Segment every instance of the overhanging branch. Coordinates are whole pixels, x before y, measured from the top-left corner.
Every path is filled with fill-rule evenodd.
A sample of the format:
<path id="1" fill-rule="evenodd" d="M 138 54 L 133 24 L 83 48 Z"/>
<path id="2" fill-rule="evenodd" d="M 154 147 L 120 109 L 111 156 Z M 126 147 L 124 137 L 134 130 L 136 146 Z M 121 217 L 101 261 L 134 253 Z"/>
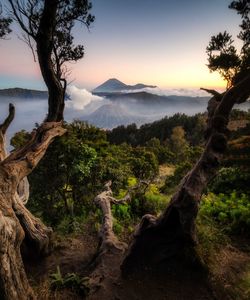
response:
<path id="1" fill-rule="evenodd" d="M 10 103 L 9 106 L 9 113 L 7 117 L 4 122 L 0 125 L 0 131 L 1 131 L 4 136 L 9 126 L 13 120 L 15 116 L 15 109 L 14 105 Z"/>

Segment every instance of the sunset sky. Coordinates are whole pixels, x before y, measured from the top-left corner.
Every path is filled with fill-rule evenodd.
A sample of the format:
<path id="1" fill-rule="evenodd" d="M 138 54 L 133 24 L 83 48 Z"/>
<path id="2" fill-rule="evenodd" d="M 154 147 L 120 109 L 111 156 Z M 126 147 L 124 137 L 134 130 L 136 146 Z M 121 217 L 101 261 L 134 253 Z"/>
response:
<path id="1" fill-rule="evenodd" d="M 207 59 L 205 50 L 211 36 L 221 31 L 227 30 L 232 33 L 235 40 L 239 29 L 240 18 L 234 11 L 228 9 L 228 4 L 232 1 L 224 0 L 171 0 L 92 0 L 93 6 L 92 13 L 97 17 L 89 32 L 85 27 L 78 27 L 76 31 L 76 42 L 83 42 L 86 54 L 84 58 L 76 64 L 69 65 L 72 70 L 69 81 L 73 81 L 76 86 L 83 88 L 92 89 L 106 80 L 114 77 L 128 84 L 134 84 L 139 82 L 156 85 L 162 88 L 196 88 L 201 86 L 206 87 L 221 87 L 225 85 L 218 75 L 210 73 L 206 66 Z M 17 87 L 40 89 L 45 89 L 38 66 L 33 60 L 31 52 L 27 46 L 17 38 L 17 27 L 7 40 L 0 40 L 0 88 Z"/>

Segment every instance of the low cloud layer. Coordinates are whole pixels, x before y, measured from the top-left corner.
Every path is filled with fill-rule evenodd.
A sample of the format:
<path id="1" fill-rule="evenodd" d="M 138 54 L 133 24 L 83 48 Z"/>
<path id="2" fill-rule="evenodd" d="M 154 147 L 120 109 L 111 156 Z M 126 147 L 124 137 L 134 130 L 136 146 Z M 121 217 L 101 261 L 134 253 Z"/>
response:
<path id="1" fill-rule="evenodd" d="M 146 88 L 134 90 L 126 90 L 122 92 L 127 93 L 129 93 L 142 92 L 142 91 L 161 96 L 173 96 L 171 95 L 180 96 L 201 97 L 211 96 L 208 93 L 202 90 L 198 89 L 181 88 L 177 89 L 161 89 L 157 87 L 155 88 Z"/>

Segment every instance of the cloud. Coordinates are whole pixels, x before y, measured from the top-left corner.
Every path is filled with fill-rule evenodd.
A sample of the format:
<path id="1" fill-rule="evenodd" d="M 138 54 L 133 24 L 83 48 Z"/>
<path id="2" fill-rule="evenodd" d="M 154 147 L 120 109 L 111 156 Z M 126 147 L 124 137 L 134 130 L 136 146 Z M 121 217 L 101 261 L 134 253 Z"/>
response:
<path id="1" fill-rule="evenodd" d="M 161 96 L 173 96 L 173 95 L 177 96 L 181 96 L 200 97 L 204 97 L 209 96 L 211 95 L 202 90 L 198 89 L 183 88 L 173 89 L 161 89 L 157 87 L 155 88 L 146 88 L 134 90 L 126 90 L 122 92 L 126 93 L 137 92 L 142 92 L 142 91 Z M 218 90 L 219 92 L 221 91 L 219 90 Z"/>
<path id="2" fill-rule="evenodd" d="M 76 110 L 84 110 L 86 106 L 87 106 L 93 102 L 97 102 L 104 99 L 103 98 L 95 95 L 85 89 L 80 89 L 75 86 L 72 85 L 67 88 L 67 93 L 70 97 L 70 100 L 66 101 L 66 107 L 69 108 Z"/>

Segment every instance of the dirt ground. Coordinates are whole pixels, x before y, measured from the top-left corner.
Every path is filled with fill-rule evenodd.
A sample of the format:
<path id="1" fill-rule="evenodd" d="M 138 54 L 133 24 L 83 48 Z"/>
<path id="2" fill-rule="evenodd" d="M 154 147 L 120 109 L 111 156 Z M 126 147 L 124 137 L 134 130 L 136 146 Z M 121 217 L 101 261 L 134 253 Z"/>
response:
<path id="1" fill-rule="evenodd" d="M 128 278 L 124 279 L 119 276 L 114 280 L 105 282 L 101 287 L 105 292 L 91 295 L 90 300 L 182 300 L 247 300 L 249 295 L 244 289 L 242 278 L 250 271 L 250 248 L 246 246 L 246 242 L 240 241 L 245 246 L 237 247 L 237 242 L 221 250 L 218 254 L 210 273 L 205 272 L 199 268 L 194 268 L 182 262 L 169 263 L 160 265 L 156 270 L 148 270 L 135 274 L 131 274 Z M 89 263 L 93 260 L 98 244 L 98 238 L 97 233 L 86 228 L 84 232 L 78 235 L 65 238 L 57 238 L 55 248 L 52 254 L 41 262 L 26 262 L 26 269 L 32 285 L 37 295 L 39 300 L 72 300 L 85 299 L 85 297 L 68 288 L 55 290 L 51 290 L 49 275 L 56 272 L 58 265 L 62 274 L 73 273 L 83 277 L 90 275 Z M 116 271 L 120 268 L 117 262 L 113 267 Z"/>

